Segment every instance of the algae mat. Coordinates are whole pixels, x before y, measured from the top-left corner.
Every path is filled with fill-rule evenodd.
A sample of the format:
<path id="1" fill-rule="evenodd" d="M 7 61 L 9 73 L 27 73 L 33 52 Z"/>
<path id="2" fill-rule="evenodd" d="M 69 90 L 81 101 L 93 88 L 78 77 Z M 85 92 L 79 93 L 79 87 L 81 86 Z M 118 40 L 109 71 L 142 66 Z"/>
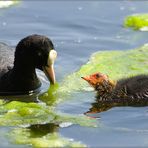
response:
<path id="1" fill-rule="evenodd" d="M 148 14 L 135 14 L 133 15 L 127 16 L 124 21 L 124 26 L 126 27 L 130 27 L 134 29 L 135 30 L 148 31 Z"/>
<path id="2" fill-rule="evenodd" d="M 2 100 L 0 100 L 0 125 L 3 126 L 10 126 L 14 128 L 5 135 L 7 135 L 10 142 L 16 144 L 21 144 L 31 145 L 34 147 L 85 147 L 86 145 L 78 141 L 74 141 L 73 139 L 67 138 L 59 134 L 58 130 L 61 128 L 65 127 L 70 126 L 73 124 L 77 124 L 81 126 L 88 126 L 95 127 L 96 125 L 96 121 L 82 115 L 63 114 L 54 110 L 54 107 L 50 106 L 48 106 L 44 103 L 29 103 L 17 101 L 6 102 Z"/>
<path id="3" fill-rule="evenodd" d="M 28 126 L 36 124 L 42 124 L 53 123 L 60 124 L 65 123 L 78 124 L 82 126 L 90 126 L 95 127 L 96 125 L 95 120 L 93 120 L 85 116 L 81 115 L 76 115 L 78 116 L 68 114 L 60 113 L 62 112 L 55 111 L 54 107 L 50 106 L 48 106 L 44 103 L 28 103 L 17 101 L 6 102 L 2 100 L 0 100 L 0 126 Z"/>

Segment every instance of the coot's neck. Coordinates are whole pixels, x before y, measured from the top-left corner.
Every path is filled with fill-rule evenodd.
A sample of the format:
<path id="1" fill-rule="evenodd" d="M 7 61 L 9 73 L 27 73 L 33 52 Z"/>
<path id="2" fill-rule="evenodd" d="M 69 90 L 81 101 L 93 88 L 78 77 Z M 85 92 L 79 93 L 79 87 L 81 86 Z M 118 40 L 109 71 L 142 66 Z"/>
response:
<path id="1" fill-rule="evenodd" d="M 31 64 L 27 65 L 23 65 L 18 63 L 16 65 L 14 62 L 14 66 L 12 70 L 11 71 L 11 75 L 17 85 L 21 87 L 25 90 L 34 90 L 40 87 L 41 85 L 41 83 L 36 74 L 35 67 L 31 66 Z"/>
<path id="2" fill-rule="evenodd" d="M 13 71 L 14 72 L 21 75 L 22 77 L 25 76 L 31 77 L 34 76 L 32 77 L 36 76 L 35 67 L 28 65 L 14 64 Z"/>

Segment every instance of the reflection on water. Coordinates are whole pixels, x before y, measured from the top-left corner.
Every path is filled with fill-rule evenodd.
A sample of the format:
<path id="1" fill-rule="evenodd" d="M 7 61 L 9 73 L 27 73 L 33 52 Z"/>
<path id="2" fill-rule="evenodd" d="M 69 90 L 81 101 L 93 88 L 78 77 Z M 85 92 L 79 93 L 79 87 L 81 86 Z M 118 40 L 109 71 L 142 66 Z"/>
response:
<path id="1" fill-rule="evenodd" d="M 35 93 L 31 95 L 26 95 L 12 96 L 0 96 L 0 99 L 7 101 L 5 102 L 15 101 L 28 102 L 28 103 L 31 102 L 39 102 L 38 97 L 39 94 L 37 93 Z"/>
<path id="2" fill-rule="evenodd" d="M 91 103 L 91 108 L 89 108 L 89 112 L 88 110 L 85 114 L 92 114 L 101 112 L 106 111 L 114 107 L 130 107 L 128 106 L 135 107 L 141 107 L 148 106 L 148 102 L 147 99 L 135 100 L 131 100 L 131 97 L 129 100 L 127 99 L 120 98 L 122 99 L 117 98 L 119 99 L 115 99 L 103 101 L 99 99 L 96 99 L 95 102 Z"/>
<path id="3" fill-rule="evenodd" d="M 57 124 L 51 123 L 47 123 L 49 124 L 38 124 L 32 125 L 26 128 L 29 129 L 31 134 L 30 137 L 36 138 L 37 137 L 42 137 L 50 133 L 58 132 L 59 125 Z"/>
<path id="4" fill-rule="evenodd" d="M 28 144 L 34 147 L 85 147 L 85 145 L 80 142 L 76 142 L 72 140 L 74 139 L 70 139 L 63 137 L 57 132 L 59 128 L 59 124 L 49 123 L 47 124 L 38 124 L 32 125 L 28 127 L 24 128 L 22 127 L 14 128 L 14 129 L 10 131 L 8 136 L 11 140 L 12 143 L 21 145 L 22 144 Z"/>

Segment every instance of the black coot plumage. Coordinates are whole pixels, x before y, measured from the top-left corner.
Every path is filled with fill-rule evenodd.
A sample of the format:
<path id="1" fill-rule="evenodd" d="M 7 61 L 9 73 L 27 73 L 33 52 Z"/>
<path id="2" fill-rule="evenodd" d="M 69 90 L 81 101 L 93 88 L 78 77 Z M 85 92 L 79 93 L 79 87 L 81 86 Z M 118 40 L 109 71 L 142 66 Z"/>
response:
<path id="1" fill-rule="evenodd" d="M 0 95 L 7 95 L 28 94 L 29 92 L 36 91 L 41 85 L 41 83 L 37 76 L 35 69 L 37 68 L 43 71 L 46 75 L 51 83 L 53 84 L 55 83 L 54 64 L 57 54 L 55 50 L 54 51 L 54 46 L 51 40 L 45 36 L 41 35 L 30 35 L 21 40 L 16 47 L 15 51 L 15 55 L 13 52 L 14 52 L 10 47 L 5 44 L 1 43 L 0 46 Z"/>

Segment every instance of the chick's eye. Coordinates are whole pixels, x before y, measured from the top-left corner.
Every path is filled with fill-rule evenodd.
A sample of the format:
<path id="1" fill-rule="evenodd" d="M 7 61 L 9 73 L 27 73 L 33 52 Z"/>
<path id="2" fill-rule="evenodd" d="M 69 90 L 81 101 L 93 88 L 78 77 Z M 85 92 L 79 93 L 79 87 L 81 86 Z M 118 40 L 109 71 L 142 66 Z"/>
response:
<path id="1" fill-rule="evenodd" d="M 98 74 L 96 74 L 96 78 L 99 78 L 101 76 Z"/>

